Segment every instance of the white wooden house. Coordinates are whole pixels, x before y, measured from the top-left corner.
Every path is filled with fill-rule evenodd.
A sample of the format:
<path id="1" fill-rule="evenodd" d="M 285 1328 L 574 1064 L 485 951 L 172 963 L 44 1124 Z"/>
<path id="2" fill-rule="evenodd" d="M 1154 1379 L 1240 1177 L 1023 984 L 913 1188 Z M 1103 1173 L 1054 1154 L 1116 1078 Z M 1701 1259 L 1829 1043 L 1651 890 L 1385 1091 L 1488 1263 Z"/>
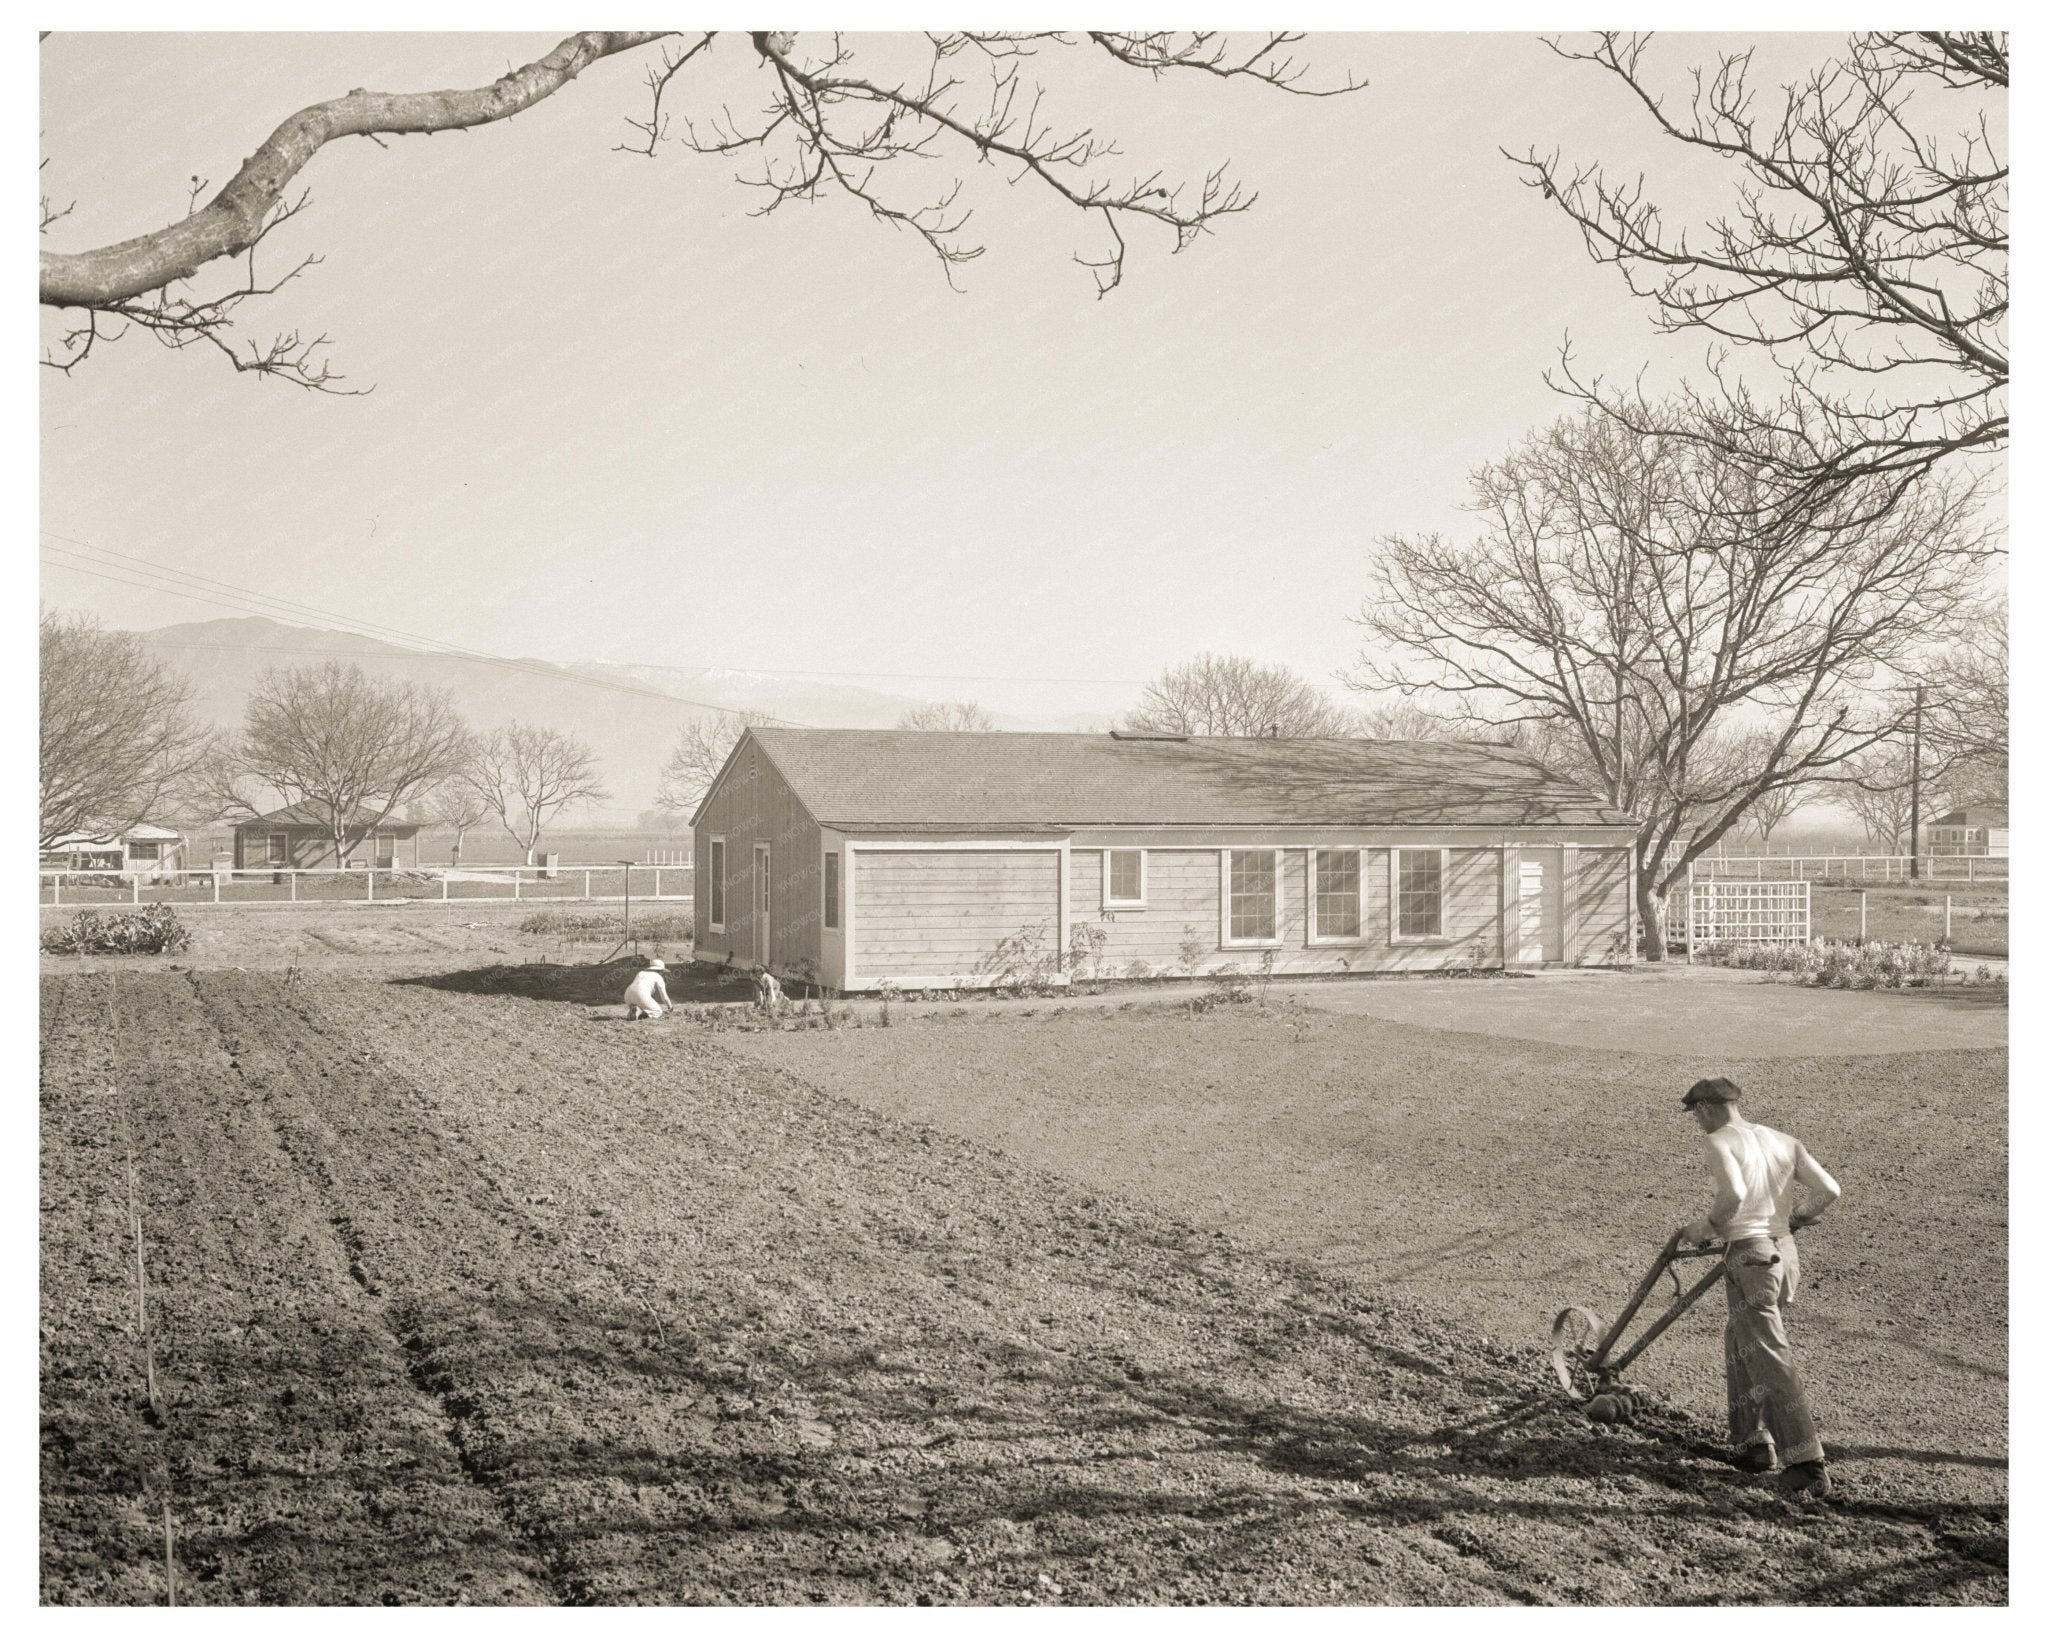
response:
<path id="1" fill-rule="evenodd" d="M 1933 820 L 1928 827 L 1927 846 L 1929 854 L 1947 856 L 2009 857 L 2009 818 L 2007 806 L 1979 805 L 1955 809 Z"/>
<path id="2" fill-rule="evenodd" d="M 1069 951 L 1103 974 L 1210 972 L 1227 964 L 1291 974 L 1615 963 L 1633 949 L 1633 821 L 1514 750 L 1490 745 L 1361 740 L 789 729 L 746 730 L 693 816 L 697 958 L 770 970 L 847 991 L 973 987 L 997 982 L 1025 951 L 1052 952 L 1064 971 Z"/>
<path id="3" fill-rule="evenodd" d="M 121 877 L 151 880 L 176 873 L 184 868 L 185 837 L 177 830 L 145 822 L 122 827 L 108 824 L 57 838 L 41 851 L 41 869 L 77 872 L 102 872 Z"/>

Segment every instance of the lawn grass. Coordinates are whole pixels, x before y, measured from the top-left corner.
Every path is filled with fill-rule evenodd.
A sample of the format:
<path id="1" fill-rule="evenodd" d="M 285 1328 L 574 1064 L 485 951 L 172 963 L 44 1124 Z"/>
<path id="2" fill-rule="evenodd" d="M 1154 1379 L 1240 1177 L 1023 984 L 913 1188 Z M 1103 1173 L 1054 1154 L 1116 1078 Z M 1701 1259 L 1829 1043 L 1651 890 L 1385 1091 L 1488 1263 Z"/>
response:
<path id="1" fill-rule="evenodd" d="M 1818 937 L 1848 939 L 1857 937 L 1865 922 L 1859 917 L 1859 899 L 1867 908 L 1867 936 L 1871 941 L 1932 943 L 1943 937 L 1945 900 L 1953 902 L 1952 947 L 1958 955 L 2009 956 L 2009 884 L 2004 882 L 1874 885 L 1867 889 L 1815 885 L 1812 891 L 1813 933 Z"/>

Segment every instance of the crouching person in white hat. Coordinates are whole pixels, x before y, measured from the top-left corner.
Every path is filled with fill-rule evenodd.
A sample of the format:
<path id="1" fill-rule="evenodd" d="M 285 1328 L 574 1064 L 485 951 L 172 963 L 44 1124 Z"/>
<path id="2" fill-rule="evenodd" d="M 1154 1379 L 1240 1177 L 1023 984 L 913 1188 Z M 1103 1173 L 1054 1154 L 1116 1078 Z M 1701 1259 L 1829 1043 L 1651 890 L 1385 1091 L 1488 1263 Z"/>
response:
<path id="1" fill-rule="evenodd" d="M 658 1018 L 673 1007 L 662 976 L 666 965 L 660 958 L 653 958 L 634 977 L 625 990 L 624 998 L 627 1019 Z"/>

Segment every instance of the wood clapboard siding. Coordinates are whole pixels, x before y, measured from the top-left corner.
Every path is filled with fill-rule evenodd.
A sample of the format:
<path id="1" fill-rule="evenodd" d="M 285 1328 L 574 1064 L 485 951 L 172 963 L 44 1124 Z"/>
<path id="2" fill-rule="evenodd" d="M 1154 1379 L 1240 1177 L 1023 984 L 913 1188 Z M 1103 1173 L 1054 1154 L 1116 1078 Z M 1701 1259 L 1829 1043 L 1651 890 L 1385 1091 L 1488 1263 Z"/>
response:
<path id="1" fill-rule="evenodd" d="M 1364 897 L 1361 936 L 1356 942 L 1307 944 L 1308 850 L 1292 845 L 1282 849 L 1279 945 L 1274 951 L 1274 971 L 1286 973 L 1427 970 L 1472 962 L 1490 966 L 1499 962 L 1499 851 L 1495 848 L 1452 848 L 1447 852 L 1442 941 L 1396 944 L 1392 938 L 1389 848 L 1362 849 Z M 1105 912 L 1101 896 L 1102 853 L 1080 848 L 1072 854 L 1070 913 L 1075 922 L 1098 921 L 1106 935 L 1099 968 L 1106 974 L 1126 975 L 1134 962 L 1164 973 L 1183 970 L 1182 941 L 1191 937 L 1202 945 L 1195 970 L 1206 973 L 1230 962 L 1249 969 L 1263 961 L 1262 948 L 1223 944 L 1219 849 L 1146 849 L 1146 907 Z"/>
<path id="2" fill-rule="evenodd" d="M 1050 950 L 1059 944 L 1059 853 L 1050 849 L 983 851 L 957 850 L 855 851 L 855 981 L 864 986 L 892 976 L 969 977 L 992 956 L 1001 940 L 1034 931 Z"/>
<path id="3" fill-rule="evenodd" d="M 1630 855 L 1626 849 L 1581 849 L 1567 895 L 1567 960 L 1574 963 L 1605 964 L 1626 956 L 1631 916 L 1629 885 Z"/>
<path id="4" fill-rule="evenodd" d="M 763 752 L 743 744 L 699 817 L 694 831 L 696 946 L 698 954 L 747 964 L 757 959 L 754 933 L 755 843 L 770 844 L 770 967 L 781 978 L 816 970 L 821 959 L 822 849 L 820 829 Z M 723 933 L 710 927 L 710 838 L 721 833 L 726 841 L 726 915 Z"/>

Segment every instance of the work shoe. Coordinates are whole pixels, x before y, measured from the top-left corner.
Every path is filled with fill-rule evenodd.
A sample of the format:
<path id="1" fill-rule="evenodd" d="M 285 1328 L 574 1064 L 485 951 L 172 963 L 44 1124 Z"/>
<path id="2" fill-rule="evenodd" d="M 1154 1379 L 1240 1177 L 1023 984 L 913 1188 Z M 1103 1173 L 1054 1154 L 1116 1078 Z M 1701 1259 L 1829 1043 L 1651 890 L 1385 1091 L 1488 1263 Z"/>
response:
<path id="1" fill-rule="evenodd" d="M 1767 1474 L 1776 1466 L 1776 1452 L 1770 1444 L 1759 1443 L 1744 1447 L 1731 1458 L 1732 1465 L 1742 1472 L 1753 1474 Z"/>
<path id="2" fill-rule="evenodd" d="M 1794 1464 L 1786 1468 L 1782 1476 L 1782 1481 L 1787 1491 L 1813 1499 L 1823 1499 L 1831 1493 L 1832 1486 L 1823 1462 L 1814 1461 Z"/>

